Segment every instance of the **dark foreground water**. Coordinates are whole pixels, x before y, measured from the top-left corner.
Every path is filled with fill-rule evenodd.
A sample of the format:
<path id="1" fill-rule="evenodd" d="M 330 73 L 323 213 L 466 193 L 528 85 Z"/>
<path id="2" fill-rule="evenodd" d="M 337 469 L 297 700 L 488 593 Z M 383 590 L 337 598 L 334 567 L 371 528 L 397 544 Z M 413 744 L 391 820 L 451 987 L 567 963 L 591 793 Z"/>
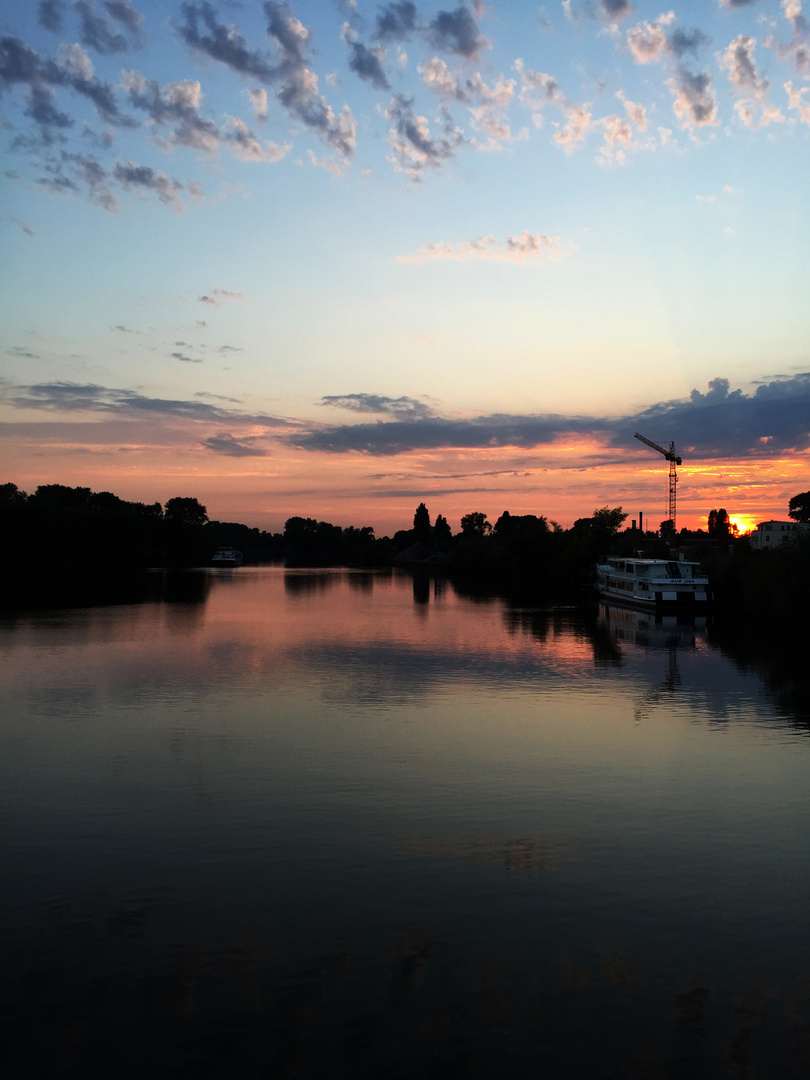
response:
<path id="1" fill-rule="evenodd" d="M 657 625 L 629 612 L 534 608 L 459 596 L 450 583 L 415 582 L 404 575 L 243 568 L 237 571 L 182 576 L 150 602 L 16 615 L 0 623 L 2 670 L 0 737 L 3 1076 L 444 1077 L 803 1078 L 810 1075 L 810 737 L 805 719 L 711 645 L 702 626 Z"/>

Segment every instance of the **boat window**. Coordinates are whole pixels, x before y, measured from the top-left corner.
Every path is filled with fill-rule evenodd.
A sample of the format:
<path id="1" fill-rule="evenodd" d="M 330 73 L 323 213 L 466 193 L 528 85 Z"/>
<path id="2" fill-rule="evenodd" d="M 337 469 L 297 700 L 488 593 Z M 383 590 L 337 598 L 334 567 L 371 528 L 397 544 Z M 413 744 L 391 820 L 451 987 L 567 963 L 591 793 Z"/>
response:
<path id="1" fill-rule="evenodd" d="M 675 561 L 671 561 L 667 563 L 668 576 L 673 579 L 677 579 L 681 578 L 681 571 L 679 563 Z"/>

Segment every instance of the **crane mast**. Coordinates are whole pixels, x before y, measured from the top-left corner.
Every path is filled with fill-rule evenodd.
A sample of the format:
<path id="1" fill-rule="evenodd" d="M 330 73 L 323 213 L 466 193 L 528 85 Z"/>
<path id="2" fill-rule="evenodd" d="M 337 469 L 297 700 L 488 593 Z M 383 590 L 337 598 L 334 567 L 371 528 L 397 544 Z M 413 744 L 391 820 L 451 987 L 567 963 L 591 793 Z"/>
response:
<path id="1" fill-rule="evenodd" d="M 682 465 L 682 458 L 675 453 L 674 441 L 670 443 L 669 450 L 636 432 L 634 437 L 661 454 L 669 463 L 669 516 L 674 530 L 676 521 L 676 493 L 677 477 L 676 466 Z"/>

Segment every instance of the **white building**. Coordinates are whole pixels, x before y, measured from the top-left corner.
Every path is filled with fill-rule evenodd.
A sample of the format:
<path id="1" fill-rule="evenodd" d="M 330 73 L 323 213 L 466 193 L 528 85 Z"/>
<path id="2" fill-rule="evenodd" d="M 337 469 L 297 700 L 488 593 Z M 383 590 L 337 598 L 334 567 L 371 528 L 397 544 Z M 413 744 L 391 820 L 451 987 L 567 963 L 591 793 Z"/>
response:
<path id="1" fill-rule="evenodd" d="M 772 520 L 757 524 L 755 531 L 751 532 L 750 537 L 751 547 L 755 550 L 766 550 L 774 548 L 796 536 L 801 532 L 810 529 L 810 524 L 788 521 L 778 521 Z"/>

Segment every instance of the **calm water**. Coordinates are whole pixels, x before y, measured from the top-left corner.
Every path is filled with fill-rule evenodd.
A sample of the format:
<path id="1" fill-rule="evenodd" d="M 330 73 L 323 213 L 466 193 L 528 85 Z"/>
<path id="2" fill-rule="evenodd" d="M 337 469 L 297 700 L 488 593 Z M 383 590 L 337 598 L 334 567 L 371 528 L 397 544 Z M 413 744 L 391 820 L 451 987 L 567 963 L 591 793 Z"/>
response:
<path id="1" fill-rule="evenodd" d="M 186 576 L 153 602 L 19 615 L 0 623 L 2 678 L 0 749 L 4 1076 L 182 1076 L 206 1073 L 231 1077 L 807 1077 L 810 1067 L 810 733 L 753 674 L 743 672 L 711 645 L 702 626 L 651 625 L 631 612 L 530 608 L 459 596 L 451 583 L 415 582 L 405 575 L 246 568 Z"/>

